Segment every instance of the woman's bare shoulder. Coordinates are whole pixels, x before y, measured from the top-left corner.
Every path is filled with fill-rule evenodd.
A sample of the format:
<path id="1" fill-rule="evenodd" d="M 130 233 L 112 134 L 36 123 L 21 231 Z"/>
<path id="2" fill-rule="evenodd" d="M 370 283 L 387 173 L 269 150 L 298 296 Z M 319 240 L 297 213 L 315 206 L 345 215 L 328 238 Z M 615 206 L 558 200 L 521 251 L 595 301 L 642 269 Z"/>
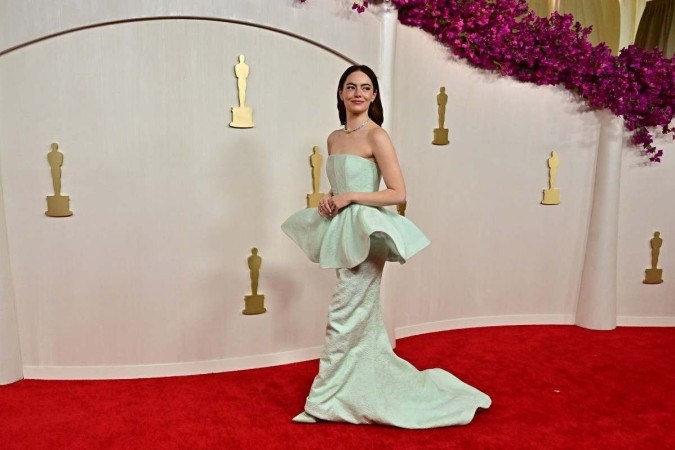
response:
<path id="1" fill-rule="evenodd" d="M 387 131 L 383 127 L 377 126 L 369 130 L 368 135 L 368 139 L 373 146 L 378 147 L 385 145 L 386 146 L 391 146 L 391 140 Z"/>
<path id="2" fill-rule="evenodd" d="M 328 135 L 327 142 L 329 143 L 333 143 L 341 133 L 342 130 L 340 129 L 336 129 L 338 130 L 335 130 Z"/>
<path id="3" fill-rule="evenodd" d="M 327 151 L 330 156 L 331 152 L 333 146 L 339 138 L 340 133 L 341 129 L 339 129 L 330 133 L 327 138 Z"/>

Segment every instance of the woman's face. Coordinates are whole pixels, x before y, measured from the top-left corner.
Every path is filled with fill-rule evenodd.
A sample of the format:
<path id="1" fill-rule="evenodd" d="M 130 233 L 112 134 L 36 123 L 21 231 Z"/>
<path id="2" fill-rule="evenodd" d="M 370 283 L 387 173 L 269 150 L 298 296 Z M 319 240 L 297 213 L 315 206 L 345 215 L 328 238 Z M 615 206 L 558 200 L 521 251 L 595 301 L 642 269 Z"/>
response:
<path id="1" fill-rule="evenodd" d="M 367 111 L 371 103 L 375 98 L 377 94 L 374 89 L 371 79 L 364 73 L 356 70 L 347 77 L 340 91 L 340 97 L 344 104 L 347 112 L 357 115 Z"/>

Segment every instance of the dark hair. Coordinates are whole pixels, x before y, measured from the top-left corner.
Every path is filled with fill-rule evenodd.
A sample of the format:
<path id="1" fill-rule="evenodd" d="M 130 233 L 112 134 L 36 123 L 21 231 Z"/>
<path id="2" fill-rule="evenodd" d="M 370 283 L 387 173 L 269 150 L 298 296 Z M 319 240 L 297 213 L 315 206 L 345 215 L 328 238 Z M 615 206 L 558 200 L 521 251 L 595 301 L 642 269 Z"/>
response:
<path id="1" fill-rule="evenodd" d="M 337 93 L 337 107 L 339 115 L 340 123 L 344 125 L 346 122 L 346 109 L 343 102 L 340 98 L 340 91 L 342 89 L 346 79 L 351 73 L 359 71 L 368 76 L 373 84 L 373 88 L 376 94 L 375 100 L 369 105 L 368 115 L 371 120 L 381 126 L 383 122 L 383 109 L 381 101 L 380 91 L 378 81 L 376 76 L 372 69 L 365 65 L 353 65 L 344 72 L 340 78 Z"/>

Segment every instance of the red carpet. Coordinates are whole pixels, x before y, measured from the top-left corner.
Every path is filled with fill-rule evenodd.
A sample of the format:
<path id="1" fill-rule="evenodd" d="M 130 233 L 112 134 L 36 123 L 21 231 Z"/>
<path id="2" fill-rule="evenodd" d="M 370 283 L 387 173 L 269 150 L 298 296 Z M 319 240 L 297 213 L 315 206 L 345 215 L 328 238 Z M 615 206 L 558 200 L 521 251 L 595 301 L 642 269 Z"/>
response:
<path id="1" fill-rule="evenodd" d="M 108 448 L 324 448 L 347 449 L 389 448 L 491 448 L 613 448 L 650 449 L 675 448 L 675 437 L 671 429 L 675 426 L 675 328 L 622 328 L 607 332 L 592 331 L 570 326 L 521 326 L 458 330 L 401 339 L 396 352 L 420 368 L 442 367 L 489 394 L 493 400 L 492 409 L 480 412 L 469 426 L 415 431 L 385 427 L 326 423 L 307 425 L 291 423 L 290 418 L 302 410 L 303 401 L 317 368 L 317 361 L 253 370 L 198 376 L 116 381 L 47 381 L 25 380 L 0 388 L 0 449 Z"/>

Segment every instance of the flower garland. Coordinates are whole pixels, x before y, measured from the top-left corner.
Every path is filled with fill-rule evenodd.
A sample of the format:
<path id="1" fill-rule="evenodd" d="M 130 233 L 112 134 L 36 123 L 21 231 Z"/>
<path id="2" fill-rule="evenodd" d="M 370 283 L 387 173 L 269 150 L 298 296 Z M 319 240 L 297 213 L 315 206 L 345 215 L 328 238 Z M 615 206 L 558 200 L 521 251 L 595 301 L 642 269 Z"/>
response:
<path id="1" fill-rule="evenodd" d="M 667 60 L 659 50 L 648 51 L 632 45 L 624 49 L 615 57 L 605 43 L 594 46 L 587 40 L 592 28 L 583 28 L 570 14 L 562 15 L 554 12 L 550 18 L 541 18 L 531 11 L 525 0 L 392 0 L 399 10 L 400 23 L 418 27 L 432 34 L 455 53 L 477 67 L 496 71 L 523 81 L 543 85 L 561 85 L 583 97 L 592 108 L 606 108 L 625 119 L 625 127 L 632 132 L 632 143 L 643 146 L 651 161 L 659 162 L 664 151 L 654 148 L 650 127 L 660 127 L 662 133 L 675 135 L 675 127 L 669 127 L 675 112 L 675 64 L 672 58 Z"/>
<path id="2" fill-rule="evenodd" d="M 592 28 L 585 28 L 569 14 L 561 15 L 555 12 L 548 18 L 538 17 L 529 7 L 526 0 L 390 0 L 397 7 L 399 20 L 403 24 L 420 28 L 431 34 L 454 53 L 476 67 L 539 85 L 561 85 L 585 99 L 590 107 L 596 109 L 606 108 L 624 119 L 626 129 L 632 132 L 631 143 L 643 146 L 646 155 L 654 162 L 659 162 L 664 152 L 654 146 L 651 129 L 658 127 L 663 134 L 672 134 L 675 140 L 675 127 L 669 127 L 675 113 L 675 61 L 664 57 L 660 50 L 648 51 L 633 45 L 626 47 L 616 57 L 605 43 L 595 46 L 587 40 Z M 368 1 L 358 1 L 351 7 L 361 14 L 368 6 Z"/>

